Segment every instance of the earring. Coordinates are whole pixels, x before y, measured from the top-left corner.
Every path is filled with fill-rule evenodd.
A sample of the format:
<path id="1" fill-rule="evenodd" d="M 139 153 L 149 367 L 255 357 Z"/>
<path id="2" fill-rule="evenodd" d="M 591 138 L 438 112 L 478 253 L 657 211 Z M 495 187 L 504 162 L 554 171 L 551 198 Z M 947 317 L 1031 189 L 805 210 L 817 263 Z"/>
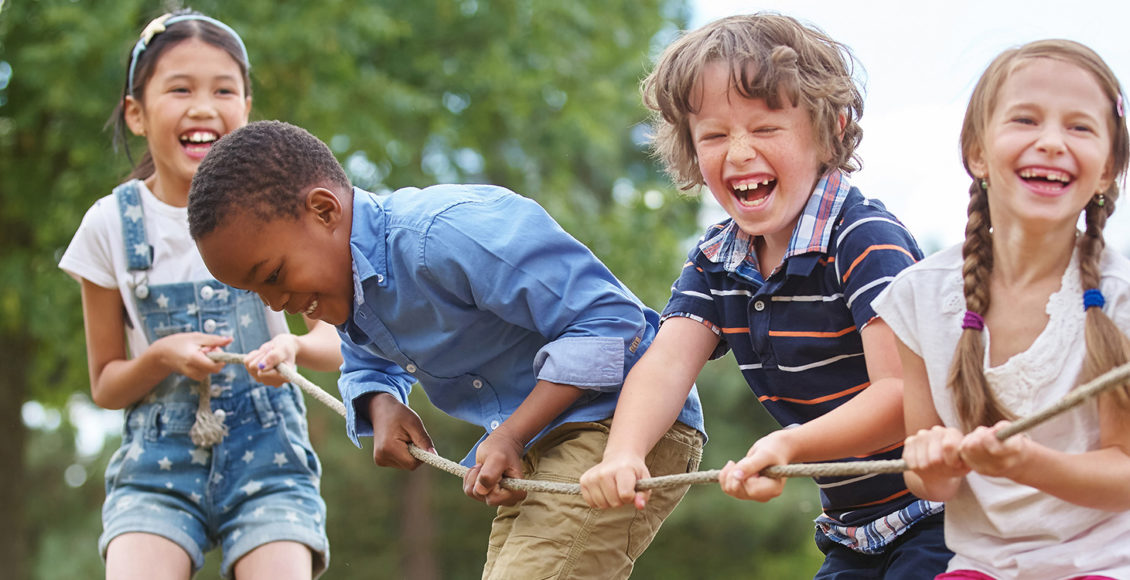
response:
<path id="1" fill-rule="evenodd" d="M 1100 208 L 1105 206 L 1105 195 L 1101 193 L 1097 193 L 1093 199 L 1096 206 Z"/>
<path id="2" fill-rule="evenodd" d="M 988 192 L 989 188 L 988 180 L 985 178 L 981 178 L 980 181 L 980 185 L 983 191 Z"/>

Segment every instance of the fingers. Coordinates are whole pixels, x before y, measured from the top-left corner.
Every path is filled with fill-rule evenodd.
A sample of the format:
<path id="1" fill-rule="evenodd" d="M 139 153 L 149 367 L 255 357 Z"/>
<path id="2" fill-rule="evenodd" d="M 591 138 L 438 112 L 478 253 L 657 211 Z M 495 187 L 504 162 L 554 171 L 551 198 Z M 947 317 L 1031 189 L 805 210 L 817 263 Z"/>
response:
<path id="1" fill-rule="evenodd" d="M 752 456 L 745 458 L 738 462 L 729 461 L 723 468 L 719 477 L 720 486 L 725 493 L 739 499 L 744 499 L 764 502 L 781 495 L 786 480 L 762 476 L 759 472 L 769 466 L 755 460 Z"/>
<path id="2" fill-rule="evenodd" d="M 483 502 L 491 506 L 514 505 L 525 499 L 527 493 L 523 491 L 508 489 L 501 486 L 503 477 L 516 478 L 521 478 L 523 474 L 512 466 L 505 466 L 502 462 L 488 460 L 485 464 L 475 466 L 469 470 L 464 479 L 464 491 L 469 497 Z"/>

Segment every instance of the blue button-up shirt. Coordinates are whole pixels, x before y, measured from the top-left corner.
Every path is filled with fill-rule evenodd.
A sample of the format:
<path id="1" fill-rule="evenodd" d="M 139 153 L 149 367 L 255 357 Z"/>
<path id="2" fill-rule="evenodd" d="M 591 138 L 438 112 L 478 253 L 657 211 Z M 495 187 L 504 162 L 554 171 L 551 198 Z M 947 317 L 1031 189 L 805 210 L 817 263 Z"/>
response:
<path id="1" fill-rule="evenodd" d="M 424 189 L 406 188 L 382 197 L 354 188 L 351 242 L 354 276 L 354 304 L 351 318 L 339 327 L 344 361 L 339 385 L 347 410 L 347 432 L 354 442 L 373 433 L 363 399 L 367 394 L 390 393 L 406 404 L 412 385 L 418 382 L 436 407 L 450 415 L 483 427 L 489 434 L 516 410 L 540 379 L 586 389 L 580 398 L 537 436 L 565 422 L 602 420 L 611 417 L 626 373 L 651 343 L 658 325 L 658 314 L 644 306 L 586 247 L 568 234 L 535 202 L 499 187 L 479 185 L 441 185 Z M 697 391 L 692 391 L 678 419 L 700 431 L 705 431 Z M 463 463 L 473 464 L 473 448 Z"/>

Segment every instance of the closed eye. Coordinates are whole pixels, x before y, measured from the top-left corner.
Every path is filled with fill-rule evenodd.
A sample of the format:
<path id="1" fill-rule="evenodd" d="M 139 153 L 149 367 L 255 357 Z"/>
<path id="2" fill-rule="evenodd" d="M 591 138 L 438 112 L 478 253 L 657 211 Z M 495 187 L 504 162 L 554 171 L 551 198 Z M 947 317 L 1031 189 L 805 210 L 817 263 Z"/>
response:
<path id="1" fill-rule="evenodd" d="M 281 266 L 270 273 L 264 281 L 265 284 L 273 284 L 277 282 L 280 274 Z"/>

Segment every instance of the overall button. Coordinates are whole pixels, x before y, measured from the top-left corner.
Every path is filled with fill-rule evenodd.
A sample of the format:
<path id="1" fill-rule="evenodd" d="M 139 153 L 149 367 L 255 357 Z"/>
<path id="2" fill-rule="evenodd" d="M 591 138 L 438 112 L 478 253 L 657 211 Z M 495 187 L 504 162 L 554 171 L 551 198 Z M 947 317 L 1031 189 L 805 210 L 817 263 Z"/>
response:
<path id="1" fill-rule="evenodd" d="M 201 298 L 208 300 L 214 296 L 215 292 L 213 288 L 209 286 L 205 286 L 201 288 L 200 293 Z"/>
<path id="2" fill-rule="evenodd" d="M 754 309 L 759 312 L 763 311 L 765 309 L 765 305 L 764 301 L 760 300 L 759 300 L 754 303 Z"/>
<path id="3" fill-rule="evenodd" d="M 144 284 L 141 284 L 136 287 L 134 291 L 135 295 L 138 299 L 145 300 L 149 295 L 149 290 L 148 286 Z"/>
<path id="4" fill-rule="evenodd" d="M 476 389 L 481 389 L 483 385 L 482 381 L 478 379 L 474 379 L 472 382 L 472 386 Z"/>
<path id="5" fill-rule="evenodd" d="M 413 364 L 408 364 L 405 368 L 406 371 L 410 373 L 414 373 L 417 371 L 417 367 Z"/>
<path id="6" fill-rule="evenodd" d="M 214 332 L 217 326 L 216 320 L 211 319 L 207 319 L 203 324 L 203 330 L 208 333 Z"/>
<path id="7" fill-rule="evenodd" d="M 494 430 L 498 428 L 500 424 L 499 421 L 495 420 L 490 423 L 490 430 Z"/>

